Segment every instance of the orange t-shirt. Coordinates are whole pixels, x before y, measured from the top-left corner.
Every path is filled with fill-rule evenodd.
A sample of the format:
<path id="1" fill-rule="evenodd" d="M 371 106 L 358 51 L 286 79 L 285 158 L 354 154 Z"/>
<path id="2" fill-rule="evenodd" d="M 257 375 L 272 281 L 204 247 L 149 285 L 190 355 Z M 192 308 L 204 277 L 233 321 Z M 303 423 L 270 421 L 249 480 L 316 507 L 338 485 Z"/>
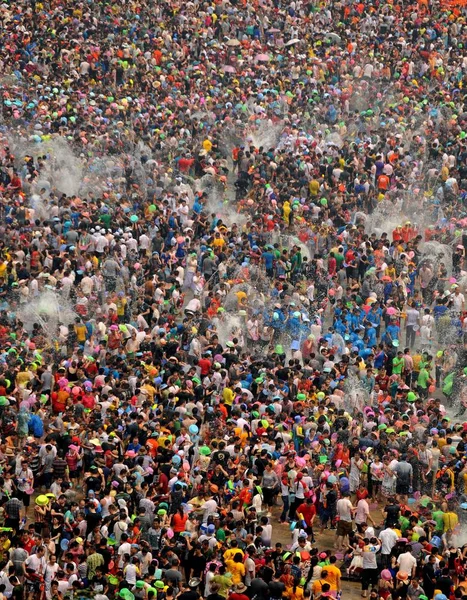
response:
<path id="1" fill-rule="evenodd" d="M 175 513 L 172 518 L 172 521 L 171 526 L 173 530 L 175 533 L 179 533 L 185 531 L 185 525 L 189 516 L 185 515 L 181 516 L 179 513 Z"/>
<path id="2" fill-rule="evenodd" d="M 158 443 L 157 439 L 153 438 L 149 438 L 146 442 L 146 446 L 150 447 L 149 448 L 149 452 L 152 457 L 155 457 L 157 453 L 158 447 Z"/>

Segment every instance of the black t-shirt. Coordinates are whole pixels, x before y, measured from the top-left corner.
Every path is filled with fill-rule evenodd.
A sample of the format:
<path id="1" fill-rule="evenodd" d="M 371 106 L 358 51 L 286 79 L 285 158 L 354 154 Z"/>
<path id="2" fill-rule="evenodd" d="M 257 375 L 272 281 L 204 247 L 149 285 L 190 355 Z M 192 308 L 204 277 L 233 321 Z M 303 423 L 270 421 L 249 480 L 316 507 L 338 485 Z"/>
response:
<path id="1" fill-rule="evenodd" d="M 102 481 L 101 477 L 99 477 L 91 475 L 85 481 L 88 490 L 98 491 L 101 489 L 102 485 Z"/>
<path id="2" fill-rule="evenodd" d="M 287 367 L 283 367 L 285 368 L 278 369 L 276 373 L 276 377 L 277 376 L 279 380 L 286 381 L 289 379 L 290 371 L 291 370 Z"/>
<path id="3" fill-rule="evenodd" d="M 198 592 L 194 590 L 184 591 L 179 597 L 178 596 L 179 600 L 199 600 L 200 596 Z"/>
<path id="4" fill-rule="evenodd" d="M 218 464 L 223 465 L 223 466 L 227 464 L 229 457 L 229 453 L 224 450 L 217 450 L 212 454 L 211 461 Z"/>
<path id="5" fill-rule="evenodd" d="M 393 526 L 397 524 L 398 522 L 399 515 L 400 511 L 400 509 L 399 505 L 395 504 L 390 504 L 392 505 L 387 505 L 384 510 L 385 510 L 386 516 L 386 526 Z"/>
<path id="6" fill-rule="evenodd" d="M 258 598 L 266 598 L 269 594 L 269 586 L 264 580 L 259 578 L 254 578 L 251 582 L 250 588 L 253 596 L 256 594 Z"/>
<path id="7" fill-rule="evenodd" d="M 272 579 L 274 574 L 274 570 L 269 566 L 265 565 L 265 566 L 261 568 L 259 574 L 261 578 L 262 579 L 267 583 L 271 582 Z"/>
<path id="8" fill-rule="evenodd" d="M 95 527 L 99 524 L 102 518 L 98 513 L 89 512 L 86 516 L 87 527 L 87 531 L 92 532 Z"/>
<path id="9" fill-rule="evenodd" d="M 255 464 L 257 471 L 258 476 L 262 476 L 265 470 L 265 466 L 269 462 L 267 458 L 261 458 L 261 457 L 256 459 Z"/>
<path id="10" fill-rule="evenodd" d="M 104 546 L 100 546 L 97 551 L 98 551 L 98 553 L 102 555 L 104 560 L 104 572 L 107 572 L 108 566 L 112 559 L 112 553 L 109 551 L 107 546 L 103 547 Z"/>
<path id="11" fill-rule="evenodd" d="M 277 599 L 282 598 L 282 595 L 285 590 L 285 585 L 283 582 L 277 581 L 272 581 L 269 583 L 269 587 L 271 598 L 275 598 Z"/>
<path id="12" fill-rule="evenodd" d="M 438 578 L 436 582 L 436 587 L 440 589 L 442 593 L 446 595 L 449 599 L 449 597 L 451 593 L 451 589 L 453 585 L 453 581 L 449 576 L 445 575 Z"/>
<path id="13" fill-rule="evenodd" d="M 92 587 L 93 591 L 101 593 L 103 593 L 105 588 L 107 584 L 107 580 L 105 576 L 101 575 L 100 576 L 96 575 L 92 578 Z"/>
<path id="14" fill-rule="evenodd" d="M 328 510 L 329 509 L 331 509 L 335 507 L 337 502 L 337 493 L 334 489 L 330 489 L 326 495 L 326 501 Z"/>

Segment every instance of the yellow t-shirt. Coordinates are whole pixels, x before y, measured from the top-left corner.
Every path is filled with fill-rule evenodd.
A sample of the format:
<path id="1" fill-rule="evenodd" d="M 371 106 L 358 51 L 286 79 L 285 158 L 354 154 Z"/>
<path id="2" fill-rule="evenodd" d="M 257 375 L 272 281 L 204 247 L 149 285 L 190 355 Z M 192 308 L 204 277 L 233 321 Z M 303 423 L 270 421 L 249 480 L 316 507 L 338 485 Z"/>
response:
<path id="1" fill-rule="evenodd" d="M 284 596 L 290 600 L 303 600 L 304 596 L 304 592 L 302 587 L 298 586 L 297 586 L 294 591 L 293 587 L 287 587 L 285 591 Z"/>
<path id="2" fill-rule="evenodd" d="M 444 532 L 448 531 L 449 530 L 454 530 L 456 526 L 457 526 L 459 521 L 457 515 L 453 512 L 446 512 L 443 516 Z"/>
<path id="3" fill-rule="evenodd" d="M 120 316 L 124 316 L 125 312 L 125 308 L 127 303 L 127 299 L 125 298 L 119 298 L 116 303 L 117 305 L 117 315 Z"/>
<path id="4" fill-rule="evenodd" d="M 313 181 L 310 181 L 309 186 L 310 194 L 313 196 L 317 196 L 319 192 L 320 186 L 320 185 L 319 181 L 315 180 L 311 180 Z"/>
<path id="5" fill-rule="evenodd" d="M 241 554 L 243 558 L 244 557 L 244 553 L 241 549 L 237 548 L 229 548 L 224 552 L 223 557 L 225 562 L 227 563 L 227 561 L 232 561 L 232 560 L 236 554 Z"/>
<path id="6" fill-rule="evenodd" d="M 235 395 L 232 389 L 228 387 L 225 387 L 223 391 L 223 397 L 224 401 L 227 406 L 232 406 Z"/>
<path id="7" fill-rule="evenodd" d="M 227 570 L 232 574 L 232 580 L 233 584 L 239 584 L 242 582 L 242 578 L 244 577 L 246 572 L 244 564 L 241 562 L 235 562 L 232 560 L 228 560 L 226 563 Z"/>
<path id="8" fill-rule="evenodd" d="M 413 364 L 413 368 L 414 372 L 419 372 L 420 370 L 420 363 L 422 360 L 422 356 L 419 354 L 414 354 L 412 357 Z"/>
<path id="9" fill-rule="evenodd" d="M 145 390 L 147 393 L 150 401 L 152 402 L 154 398 L 156 391 L 156 389 L 152 386 L 149 384 L 144 384 L 141 389 Z"/>
<path id="10" fill-rule="evenodd" d="M 341 576 L 341 572 L 339 568 L 334 565 L 327 565 L 325 568 L 328 573 L 326 580 L 330 585 L 331 586 L 331 590 L 334 591 L 338 589 L 337 585 L 338 581 Z"/>
<path id="11" fill-rule="evenodd" d="M 223 247 L 221 246 L 225 245 L 225 240 L 221 237 L 217 238 L 216 237 L 213 241 L 213 246 L 216 247 Z"/>
<path id="12" fill-rule="evenodd" d="M 206 139 L 203 142 L 203 147 L 206 152 L 210 152 L 212 149 L 212 143 L 210 140 Z"/>
<path id="13" fill-rule="evenodd" d="M 86 326 L 83 324 L 78 324 L 76 325 L 75 326 L 75 331 L 77 338 L 78 342 L 85 342 L 86 340 L 86 331 L 87 333 Z"/>
<path id="14" fill-rule="evenodd" d="M 22 371 L 17 374 L 16 378 L 16 382 L 18 386 L 23 386 L 28 383 L 31 379 L 31 375 L 29 371 Z"/>

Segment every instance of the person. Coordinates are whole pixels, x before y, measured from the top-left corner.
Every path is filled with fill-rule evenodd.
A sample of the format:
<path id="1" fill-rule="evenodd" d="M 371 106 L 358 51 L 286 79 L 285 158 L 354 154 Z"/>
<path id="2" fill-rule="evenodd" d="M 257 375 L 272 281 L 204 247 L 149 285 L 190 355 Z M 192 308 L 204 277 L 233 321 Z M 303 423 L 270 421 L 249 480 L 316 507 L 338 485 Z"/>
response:
<path id="1" fill-rule="evenodd" d="M 342 498 L 337 501 L 337 515 L 339 518 L 336 533 L 336 546 L 337 550 L 341 551 L 346 540 L 352 531 L 352 521 L 355 510 L 349 498 L 349 493 L 343 493 Z"/>
<path id="2" fill-rule="evenodd" d="M 435 570 L 436 562 L 436 554 L 430 554 L 427 561 L 423 566 L 422 571 L 423 582 L 422 586 L 425 591 L 426 595 L 433 597 L 436 587 L 436 574 Z"/>
<path id="3" fill-rule="evenodd" d="M 408 494 L 411 489 L 413 481 L 413 468 L 411 464 L 407 462 L 407 454 L 402 454 L 397 465 L 393 469 L 397 479 L 396 486 L 396 494 L 401 502 L 406 502 Z"/>
<path id="4" fill-rule="evenodd" d="M 364 540 L 365 544 L 363 548 L 362 559 L 362 570 L 361 574 L 362 578 L 362 597 L 367 597 L 368 593 L 368 587 L 377 585 L 379 569 L 377 563 L 377 554 L 381 548 L 381 544 L 378 543 L 378 538 L 372 537 L 373 538 Z"/>
<path id="5" fill-rule="evenodd" d="M 279 480 L 276 473 L 273 471 L 270 462 L 265 467 L 262 477 L 261 487 L 263 493 L 264 501 L 269 510 L 268 516 L 271 516 L 271 509 L 274 503 L 275 496 L 277 495 L 277 489 L 279 485 Z"/>
<path id="6" fill-rule="evenodd" d="M 399 537 L 393 527 L 386 527 L 380 534 L 379 538 L 381 542 L 381 558 L 382 566 L 386 568 L 390 567 L 390 559 L 392 551 L 396 544 Z"/>
<path id="7" fill-rule="evenodd" d="M 416 573 L 417 561 L 413 555 L 410 547 L 406 547 L 399 555 L 397 559 L 397 564 L 399 567 L 400 571 L 407 573 L 413 577 Z"/>

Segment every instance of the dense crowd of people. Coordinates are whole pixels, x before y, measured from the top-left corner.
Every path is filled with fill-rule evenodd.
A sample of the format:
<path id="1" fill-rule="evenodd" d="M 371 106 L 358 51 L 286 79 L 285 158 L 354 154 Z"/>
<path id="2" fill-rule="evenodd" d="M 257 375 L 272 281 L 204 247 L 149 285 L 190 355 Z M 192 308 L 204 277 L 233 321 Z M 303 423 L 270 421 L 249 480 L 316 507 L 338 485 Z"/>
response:
<path id="1" fill-rule="evenodd" d="M 245 600 L 324 600 L 342 597 L 343 579 L 358 581 L 362 596 L 377 600 L 464 600 L 467 595 L 467 382 L 466 255 L 467 194 L 466 15 L 462 1 L 377 2 L 338 0 L 223 0 L 186 2 L 6 0 L 0 5 L 2 40 L 0 47 L 0 599 Z"/>

